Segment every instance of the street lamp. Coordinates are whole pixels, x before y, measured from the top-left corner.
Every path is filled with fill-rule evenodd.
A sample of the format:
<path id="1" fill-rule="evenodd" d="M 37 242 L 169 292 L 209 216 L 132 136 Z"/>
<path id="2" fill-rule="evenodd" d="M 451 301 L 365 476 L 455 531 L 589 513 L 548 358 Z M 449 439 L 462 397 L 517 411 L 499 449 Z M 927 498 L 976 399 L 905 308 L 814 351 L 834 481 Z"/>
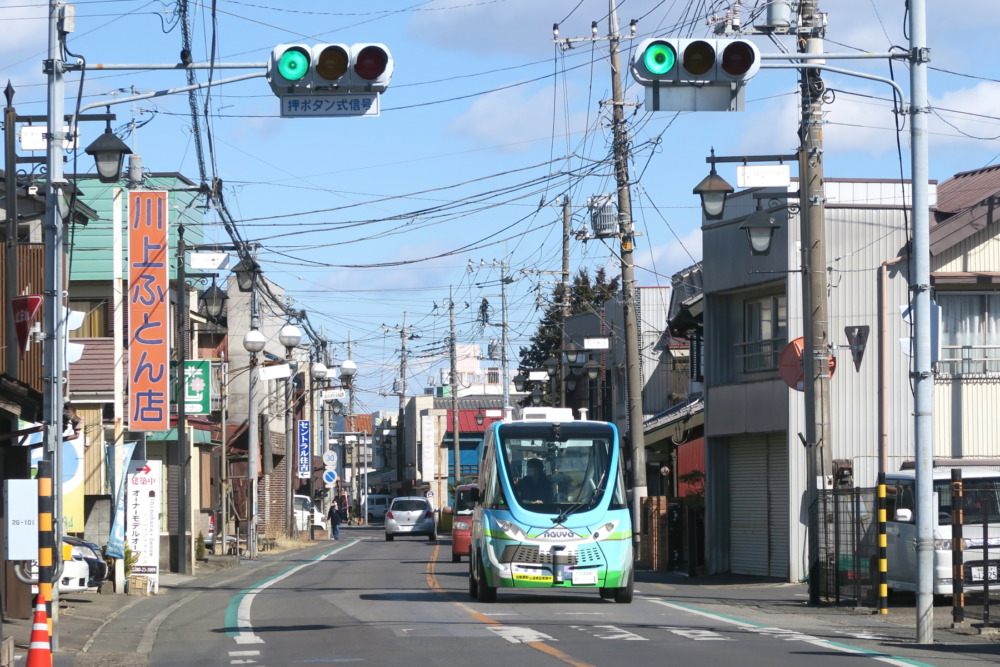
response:
<path id="1" fill-rule="evenodd" d="M 711 172 L 693 189 L 693 193 L 699 195 L 705 217 L 709 220 L 721 220 L 723 216 L 726 198 L 727 195 L 735 191 L 733 187 L 716 173 L 714 147 L 711 151 Z"/>
<path id="2" fill-rule="evenodd" d="M 517 392 L 522 392 L 525 387 L 526 378 L 521 372 L 517 372 L 519 373 L 513 377 L 513 381 L 515 388 Z"/>
<path id="3" fill-rule="evenodd" d="M 131 149 L 119 138 L 113 132 L 108 119 L 105 133 L 101 135 L 85 149 L 86 153 L 94 157 L 100 182 L 109 184 L 118 182 L 121 175 L 124 156 L 132 153 Z"/>
<path id="4" fill-rule="evenodd" d="M 290 373 L 285 381 L 286 385 L 285 417 L 286 443 L 285 461 L 286 467 L 286 487 L 285 491 L 286 507 L 286 518 L 288 522 L 288 528 L 287 532 L 290 537 L 295 537 L 295 528 L 292 483 L 293 483 L 292 462 L 294 458 L 293 453 L 296 449 L 294 440 L 293 421 L 293 378 Z M 278 336 L 280 344 L 286 349 L 286 362 L 290 367 L 292 360 L 292 350 L 301 342 L 301 333 L 298 328 L 291 323 L 287 323 L 279 331 Z"/>
<path id="5" fill-rule="evenodd" d="M 225 291 L 218 287 L 213 276 L 212 284 L 209 288 L 203 291 L 201 295 L 201 301 L 205 308 L 208 315 L 213 318 L 217 318 L 221 315 L 228 296 Z"/>
<path id="6" fill-rule="evenodd" d="M 773 233 L 778 228 L 771 214 L 763 210 L 758 198 L 756 210 L 747 217 L 745 222 L 738 227 L 746 231 L 752 255 L 767 255 L 770 249 Z"/>
<path id="7" fill-rule="evenodd" d="M 475 413 L 475 420 L 478 426 L 482 426 L 485 421 L 485 416 L 484 411 L 480 410 Z"/>

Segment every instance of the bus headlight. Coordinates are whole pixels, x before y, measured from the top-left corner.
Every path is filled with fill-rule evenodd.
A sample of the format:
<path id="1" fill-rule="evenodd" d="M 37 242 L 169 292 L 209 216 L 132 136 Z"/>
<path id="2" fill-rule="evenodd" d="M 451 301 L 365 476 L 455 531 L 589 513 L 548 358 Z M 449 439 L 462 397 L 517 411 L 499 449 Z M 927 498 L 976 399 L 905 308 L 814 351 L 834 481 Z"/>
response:
<path id="1" fill-rule="evenodd" d="M 614 532 L 618 525 L 618 520 L 613 520 L 601 525 L 593 532 L 592 536 L 595 541 L 598 541 L 606 538 Z"/>
<path id="2" fill-rule="evenodd" d="M 522 529 L 518 526 L 506 520 L 497 520 L 497 525 L 507 537 L 513 540 L 523 541 L 526 536 Z"/>

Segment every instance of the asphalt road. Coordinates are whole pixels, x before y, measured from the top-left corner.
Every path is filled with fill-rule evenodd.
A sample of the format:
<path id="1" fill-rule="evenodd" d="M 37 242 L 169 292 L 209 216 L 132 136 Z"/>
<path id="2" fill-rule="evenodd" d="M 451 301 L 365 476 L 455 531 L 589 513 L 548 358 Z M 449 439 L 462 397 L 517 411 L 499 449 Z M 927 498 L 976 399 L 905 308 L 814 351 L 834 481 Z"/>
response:
<path id="1" fill-rule="evenodd" d="M 274 667 L 304 664 L 355 663 L 374 665 L 467 665 L 617 667 L 621 665 L 705 664 L 845 666 L 878 663 L 955 667 L 1000 662 L 1000 643 L 989 637 L 938 631 L 933 646 L 916 646 L 912 608 L 896 607 L 888 617 L 851 609 L 807 606 L 805 585 L 725 577 L 686 578 L 675 573 L 639 572 L 633 604 L 615 604 L 590 591 L 513 593 L 502 589 L 496 603 L 481 603 L 468 597 L 467 562 L 451 564 L 449 539 L 402 538 L 385 543 L 380 527 L 344 528 L 340 542 L 322 541 L 294 550 L 267 553 L 258 561 L 168 585 L 161 594 L 150 598 L 90 597 L 93 608 L 82 612 L 83 599 L 64 615 L 64 651 L 56 655 L 55 666 L 110 667 L 237 664 Z M 81 645 L 72 618 L 83 627 L 81 615 L 96 616 L 116 599 L 126 607 L 110 613 Z M 951 610 L 941 606 L 934 611 L 945 619 Z"/>

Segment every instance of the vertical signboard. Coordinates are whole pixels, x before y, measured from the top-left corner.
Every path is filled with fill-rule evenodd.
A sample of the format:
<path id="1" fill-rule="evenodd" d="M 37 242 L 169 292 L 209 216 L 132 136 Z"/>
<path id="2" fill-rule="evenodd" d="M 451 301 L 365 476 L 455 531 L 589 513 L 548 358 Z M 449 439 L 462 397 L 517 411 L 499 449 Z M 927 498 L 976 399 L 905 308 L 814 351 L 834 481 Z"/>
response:
<path id="1" fill-rule="evenodd" d="M 167 192 L 131 191 L 129 196 L 128 247 L 128 303 L 129 367 L 128 372 L 129 428 L 134 431 L 164 431 L 169 429 L 169 400 L 170 378 L 169 374 L 168 297 L 168 229 Z"/>
<path id="2" fill-rule="evenodd" d="M 133 460 L 128 466 L 127 483 L 126 518 L 127 523 L 126 543 L 137 559 L 130 574 L 150 577 L 150 591 L 155 592 L 158 588 L 159 553 L 162 462 L 151 460 Z"/>
<path id="3" fill-rule="evenodd" d="M 210 380 L 211 360 L 189 360 L 184 362 L 181 400 L 185 402 L 186 415 L 200 415 L 211 414 L 211 384 Z"/>
<path id="4" fill-rule="evenodd" d="M 299 420 L 297 432 L 298 436 L 297 440 L 298 444 L 297 450 L 298 472 L 297 477 L 300 479 L 309 479 L 311 470 L 310 432 L 310 422 L 307 420 Z"/>

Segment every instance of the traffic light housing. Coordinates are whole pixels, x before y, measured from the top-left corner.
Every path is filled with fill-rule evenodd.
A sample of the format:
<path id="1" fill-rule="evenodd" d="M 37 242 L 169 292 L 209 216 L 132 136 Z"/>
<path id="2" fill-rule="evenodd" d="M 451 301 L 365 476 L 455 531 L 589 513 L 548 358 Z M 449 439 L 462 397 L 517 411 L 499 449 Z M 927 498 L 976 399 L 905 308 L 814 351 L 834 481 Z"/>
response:
<path id="1" fill-rule="evenodd" d="M 382 93 L 387 89 L 393 72 L 393 59 L 385 44 L 364 43 L 355 45 L 335 44 L 282 44 L 273 48 L 268 66 L 267 81 L 276 95 L 303 95 L 337 93 Z"/>
<path id="2" fill-rule="evenodd" d="M 646 110 L 700 111 L 707 110 L 743 110 L 743 87 L 759 71 L 761 62 L 760 52 L 754 43 L 745 39 L 712 39 L 650 38 L 642 41 L 637 47 L 631 65 L 634 79 L 646 88 Z"/>

